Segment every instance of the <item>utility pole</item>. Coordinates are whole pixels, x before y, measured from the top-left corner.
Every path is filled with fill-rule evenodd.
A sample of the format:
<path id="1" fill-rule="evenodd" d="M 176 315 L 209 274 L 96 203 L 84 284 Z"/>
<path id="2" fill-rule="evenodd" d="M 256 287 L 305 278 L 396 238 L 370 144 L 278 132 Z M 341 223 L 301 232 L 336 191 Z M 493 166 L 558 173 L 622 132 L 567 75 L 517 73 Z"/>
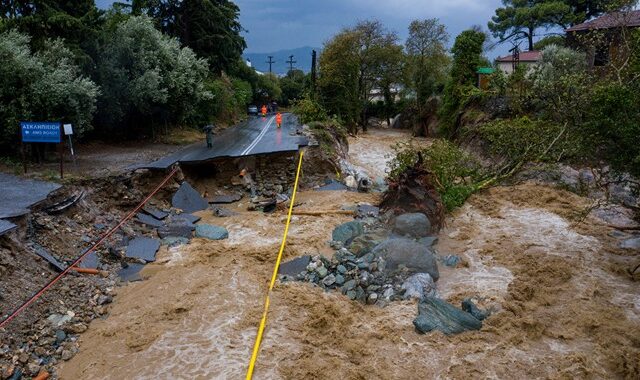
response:
<path id="1" fill-rule="evenodd" d="M 275 57 L 271 56 L 268 56 L 268 60 L 269 61 L 265 62 L 269 64 L 269 72 L 271 75 L 272 71 L 272 64 L 276 62 L 272 59 Z"/>
<path id="2" fill-rule="evenodd" d="M 317 72 L 316 63 L 316 54 L 317 54 L 315 50 L 312 50 L 311 56 L 312 54 L 311 71 L 311 76 L 312 92 L 315 93 L 316 83 Z"/>
<path id="3" fill-rule="evenodd" d="M 295 55 L 290 55 L 289 58 L 289 60 L 285 62 L 288 63 L 290 66 L 290 71 L 294 70 L 293 69 L 293 64 L 297 63 L 298 62 L 293 60 L 294 56 Z"/>

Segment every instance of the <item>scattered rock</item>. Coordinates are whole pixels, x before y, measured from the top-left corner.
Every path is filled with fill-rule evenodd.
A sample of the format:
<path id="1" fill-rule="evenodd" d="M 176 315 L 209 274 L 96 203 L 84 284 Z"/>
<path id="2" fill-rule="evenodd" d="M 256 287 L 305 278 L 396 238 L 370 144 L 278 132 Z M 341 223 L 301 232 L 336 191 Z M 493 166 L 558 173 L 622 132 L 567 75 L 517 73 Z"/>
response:
<path id="1" fill-rule="evenodd" d="M 483 311 L 478 308 L 475 304 L 472 299 L 468 298 L 462 301 L 462 310 L 470 314 L 474 317 L 480 321 L 482 321 L 488 317 L 490 313 L 487 311 Z"/>
<path id="2" fill-rule="evenodd" d="M 407 236 L 415 238 L 427 237 L 431 231 L 431 224 L 427 216 L 422 213 L 406 213 L 408 214 L 403 214 L 396 217 L 395 223 L 393 231 L 397 234 L 403 236 Z"/>
<path id="3" fill-rule="evenodd" d="M 345 178 L 345 185 L 349 188 L 350 188 L 354 189 L 358 187 L 358 183 L 355 178 L 354 176 L 350 175 L 346 177 Z"/>
<path id="4" fill-rule="evenodd" d="M 151 216 L 156 219 L 161 220 L 166 218 L 166 217 L 170 214 L 166 212 L 158 209 L 158 208 L 151 206 L 144 206 L 143 211 Z"/>
<path id="5" fill-rule="evenodd" d="M 189 243 L 189 239 L 184 237 L 173 236 L 169 236 L 162 239 L 161 244 L 170 247 L 174 247 L 182 245 L 185 245 Z"/>
<path id="6" fill-rule="evenodd" d="M 434 297 L 428 297 L 418 304 L 419 315 L 414 319 L 413 323 L 419 333 L 426 333 L 437 329 L 447 335 L 456 334 L 471 330 L 479 330 L 482 326 L 482 322 L 470 314 L 457 308 L 445 301 Z"/>
<path id="7" fill-rule="evenodd" d="M 175 223 L 185 224 L 192 225 L 196 223 L 201 220 L 201 217 L 189 213 L 183 212 L 185 213 L 176 214 L 172 214 L 170 218 L 170 222 Z"/>
<path id="8" fill-rule="evenodd" d="M 321 267 L 317 267 L 316 270 L 315 270 L 319 277 L 320 278 L 322 279 L 326 277 L 328 273 L 328 270 L 323 266 L 319 266 Z"/>
<path id="9" fill-rule="evenodd" d="M 358 236 L 364 233 L 364 228 L 362 222 L 356 221 L 351 221 L 343 224 L 337 227 L 333 230 L 332 237 L 332 241 L 339 241 L 345 244 L 353 239 Z"/>
<path id="10" fill-rule="evenodd" d="M 327 276 L 323 278 L 322 282 L 325 286 L 329 287 L 335 284 L 336 282 L 336 276 L 332 274 L 328 274 L 330 275 L 325 275 Z M 319 274 L 320 276 L 320 273 Z M 322 276 L 321 277 L 322 279 Z"/>
<path id="11" fill-rule="evenodd" d="M 459 256 L 455 255 L 447 255 L 442 258 L 442 261 L 443 265 L 454 268 L 462 261 Z"/>
<path id="12" fill-rule="evenodd" d="M 284 263 L 280 265 L 278 273 L 281 275 L 286 275 L 293 276 L 298 274 L 306 270 L 311 260 L 311 256 L 305 255 L 306 256 L 299 257 L 292 260 Z"/>
<path id="13" fill-rule="evenodd" d="M 213 225 L 205 224 L 201 224 L 196 226 L 195 236 L 201 238 L 205 238 L 211 240 L 220 240 L 227 239 L 229 235 L 226 228 Z"/>
<path id="14" fill-rule="evenodd" d="M 231 217 L 237 215 L 238 215 L 238 213 L 219 206 L 214 206 L 212 207 L 213 213 L 214 215 L 218 217 Z"/>
<path id="15" fill-rule="evenodd" d="M 436 286 L 431 276 L 427 273 L 418 273 L 405 280 L 401 287 L 401 288 L 405 290 L 403 297 L 405 299 L 416 299 L 420 301 L 428 297 L 437 297 L 437 291 Z"/>
<path id="16" fill-rule="evenodd" d="M 54 327 L 59 327 L 71 321 L 72 318 L 73 317 L 67 314 L 63 315 L 59 314 L 51 314 L 47 319 L 52 325 Z"/>
<path id="17" fill-rule="evenodd" d="M 136 216 L 137 221 L 142 224 L 152 227 L 156 228 L 164 226 L 164 223 L 160 220 L 159 220 L 152 216 L 142 213 L 138 213 Z"/>
<path id="18" fill-rule="evenodd" d="M 378 245 L 388 237 L 387 233 L 383 231 L 375 231 L 377 232 L 366 233 L 362 235 L 354 237 L 349 245 L 349 250 L 359 257 L 364 255 L 370 252 Z"/>
<path id="19" fill-rule="evenodd" d="M 196 226 L 190 223 L 185 223 L 177 222 L 165 226 L 158 229 L 158 236 L 163 239 L 170 237 L 177 237 L 184 238 L 188 240 L 193 236 L 193 231 L 195 230 Z"/>
<path id="20" fill-rule="evenodd" d="M 242 196 L 238 194 L 233 194 L 229 195 L 219 195 L 212 198 L 209 202 L 209 203 L 216 204 L 228 204 L 236 202 L 240 200 L 241 200 Z"/>
<path id="21" fill-rule="evenodd" d="M 361 219 L 364 218 L 377 218 L 379 215 L 380 209 L 377 207 L 371 205 L 365 204 L 359 204 L 356 208 L 356 217 Z"/>

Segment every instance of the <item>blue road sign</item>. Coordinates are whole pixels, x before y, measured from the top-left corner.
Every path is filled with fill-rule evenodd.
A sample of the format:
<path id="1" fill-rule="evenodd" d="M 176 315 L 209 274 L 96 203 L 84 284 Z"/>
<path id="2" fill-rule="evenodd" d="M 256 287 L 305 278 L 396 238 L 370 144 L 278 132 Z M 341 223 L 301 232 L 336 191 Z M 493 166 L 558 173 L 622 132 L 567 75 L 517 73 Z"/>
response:
<path id="1" fill-rule="evenodd" d="M 21 122 L 22 141 L 25 142 L 48 143 L 61 143 L 61 130 L 59 122 Z"/>

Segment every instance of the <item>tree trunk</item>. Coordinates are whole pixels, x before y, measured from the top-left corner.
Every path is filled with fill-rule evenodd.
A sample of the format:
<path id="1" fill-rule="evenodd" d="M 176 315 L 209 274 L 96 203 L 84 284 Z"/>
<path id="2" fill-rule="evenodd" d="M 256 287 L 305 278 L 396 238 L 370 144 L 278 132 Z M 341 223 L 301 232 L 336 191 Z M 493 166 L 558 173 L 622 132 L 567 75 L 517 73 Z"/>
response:
<path id="1" fill-rule="evenodd" d="M 534 29 L 530 27 L 529 30 L 529 32 L 527 36 L 528 38 L 528 46 L 529 44 L 528 50 L 531 51 L 534 49 L 533 36 Z"/>

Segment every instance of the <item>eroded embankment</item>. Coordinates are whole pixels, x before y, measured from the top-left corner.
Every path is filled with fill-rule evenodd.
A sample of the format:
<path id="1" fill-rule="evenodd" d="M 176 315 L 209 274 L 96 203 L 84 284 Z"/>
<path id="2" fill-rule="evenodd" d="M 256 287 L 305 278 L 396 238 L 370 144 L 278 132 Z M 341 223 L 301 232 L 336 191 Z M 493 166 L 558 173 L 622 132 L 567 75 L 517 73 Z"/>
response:
<path id="1" fill-rule="evenodd" d="M 562 378 L 639 377 L 640 356 L 640 289 L 624 273 L 630 253 L 616 248 L 617 240 L 609 235 L 610 230 L 592 218 L 578 225 L 572 223 L 588 204 L 585 199 L 567 192 L 530 183 L 509 187 L 497 187 L 473 196 L 466 205 L 451 215 L 436 247 L 441 254 L 460 254 L 467 266 L 442 269 L 438 287 L 442 296 L 455 304 L 469 295 L 479 298 L 482 304 L 496 310 L 480 331 L 448 336 L 438 333 L 418 335 L 411 322 L 416 314 L 415 302 L 394 302 L 383 308 L 359 304 L 336 292 L 327 293 L 306 283 L 278 284 L 272 299 L 269 320 L 256 370 L 256 378 L 294 379 L 335 377 L 349 379 L 435 377 Z M 219 243 L 196 239 L 189 245 L 160 252 L 159 261 L 144 270 L 148 280 L 121 288 L 107 319 L 93 322 L 81 339 L 80 353 L 62 366 L 60 374 L 63 379 L 178 378 L 238 378 L 244 375 L 262 309 L 263 299 L 284 226 L 285 215 L 246 212 L 246 204 L 240 203 L 233 208 L 239 214 L 225 219 L 214 218 L 208 210 L 201 213 L 203 221 L 226 226 L 231 237 Z M 284 258 L 307 254 L 332 254 L 327 244 L 334 226 L 351 218 L 343 215 L 294 216 Z M 299 194 L 300 210 L 336 209 L 360 202 L 376 203 L 378 196 L 358 193 L 305 191 Z M 389 140 L 370 141 L 367 148 L 389 149 Z"/>

